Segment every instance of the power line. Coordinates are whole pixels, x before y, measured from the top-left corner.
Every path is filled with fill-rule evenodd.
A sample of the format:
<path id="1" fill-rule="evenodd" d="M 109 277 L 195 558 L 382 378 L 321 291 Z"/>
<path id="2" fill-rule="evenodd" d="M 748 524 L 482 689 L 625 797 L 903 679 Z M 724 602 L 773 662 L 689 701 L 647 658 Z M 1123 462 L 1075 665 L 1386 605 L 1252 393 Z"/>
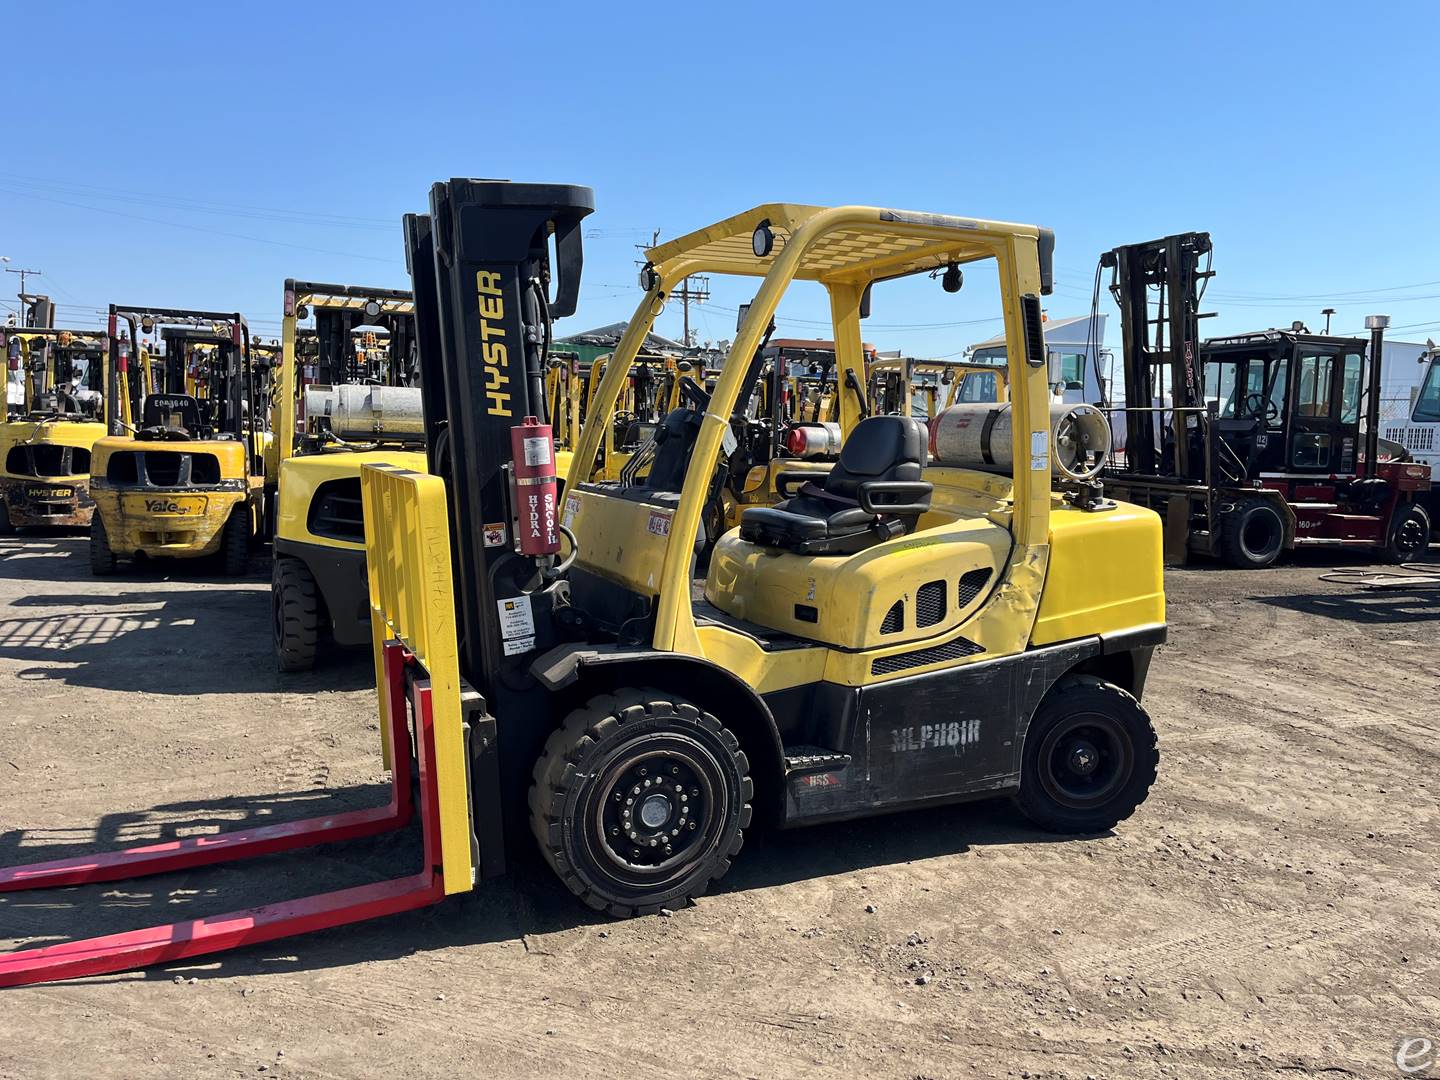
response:
<path id="1" fill-rule="evenodd" d="M 394 231 L 399 223 L 383 219 L 330 214 L 318 212 L 186 199 L 182 197 L 123 191 L 119 189 L 82 184 L 69 180 L 64 181 L 36 178 L 0 171 L 0 180 L 34 190 L 57 193 L 82 198 L 99 199 L 188 212 L 305 224 L 384 231 Z"/>
<path id="2" fill-rule="evenodd" d="M 71 202 L 25 191 L 17 191 L 0 185 L 0 190 L 23 197 L 159 225 L 286 248 L 394 265 L 399 259 L 385 258 L 291 243 L 209 228 L 185 223 L 152 218 L 117 210 Z"/>

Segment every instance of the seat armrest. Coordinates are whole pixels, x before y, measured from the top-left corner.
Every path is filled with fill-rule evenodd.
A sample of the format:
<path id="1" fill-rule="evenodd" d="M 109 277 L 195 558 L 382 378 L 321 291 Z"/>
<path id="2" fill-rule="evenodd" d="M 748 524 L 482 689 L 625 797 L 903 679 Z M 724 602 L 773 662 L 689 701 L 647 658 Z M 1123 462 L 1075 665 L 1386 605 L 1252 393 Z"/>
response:
<path id="1" fill-rule="evenodd" d="M 828 475 L 829 469 L 824 470 L 792 470 L 777 472 L 774 480 L 776 492 L 783 498 L 791 498 L 796 493 L 788 489 L 788 484 L 799 486 L 809 481 L 818 481 L 823 484 L 824 478 Z"/>
<path id="2" fill-rule="evenodd" d="M 918 515 L 929 510 L 933 487 L 929 481 L 864 481 L 859 484 L 856 492 L 859 505 L 865 512 L 876 515 Z M 875 503 L 873 497 L 887 495 L 915 501 L 905 503 Z"/>

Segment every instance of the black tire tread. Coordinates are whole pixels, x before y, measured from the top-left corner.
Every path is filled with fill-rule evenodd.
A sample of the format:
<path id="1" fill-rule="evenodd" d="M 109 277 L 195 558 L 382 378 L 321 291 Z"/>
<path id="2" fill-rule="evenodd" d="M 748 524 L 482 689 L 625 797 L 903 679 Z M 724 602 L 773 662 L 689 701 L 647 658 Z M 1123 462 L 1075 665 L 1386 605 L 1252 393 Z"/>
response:
<path id="1" fill-rule="evenodd" d="M 222 530 L 221 551 L 222 572 L 229 577 L 242 577 L 248 568 L 250 543 L 250 512 L 247 504 L 241 503 L 231 514 Z"/>
<path id="2" fill-rule="evenodd" d="M 569 788 L 578 772 L 577 765 L 593 745 L 623 725 L 667 709 L 694 720 L 721 737 L 734 756 L 742 778 L 740 823 L 730 847 L 712 863 L 708 878 L 693 883 L 687 891 L 690 897 L 702 895 L 711 883 L 723 875 L 743 846 L 744 832 L 752 817 L 753 780 L 749 775 L 749 762 L 735 735 L 710 714 L 673 695 L 657 690 L 631 689 L 590 698 L 584 707 L 572 711 L 548 738 L 533 768 L 529 800 L 531 828 L 544 859 L 571 892 L 593 909 L 621 918 L 657 913 L 666 903 L 618 905 L 593 892 L 569 864 L 560 842 L 560 818 Z"/>
<path id="3" fill-rule="evenodd" d="M 101 514 L 96 510 L 92 517 L 89 540 L 89 550 L 91 571 L 94 576 L 112 576 L 117 570 L 117 559 L 110 545 Z"/>
<path id="4" fill-rule="evenodd" d="M 317 653 L 320 631 L 320 602 L 318 585 L 307 565 L 299 559 L 286 557 L 276 559 L 272 579 L 272 603 L 281 605 L 280 620 L 273 633 L 277 665 L 281 672 L 299 672 L 313 669 Z"/>
<path id="5" fill-rule="evenodd" d="M 1426 558 L 1428 551 L 1428 542 L 1417 552 L 1406 552 L 1397 548 L 1395 541 L 1398 530 L 1405 517 L 1418 516 L 1423 523 L 1425 534 L 1428 539 L 1432 523 L 1424 507 L 1417 504 L 1411 504 L 1396 514 L 1392 521 L 1385 545 L 1380 551 L 1385 561 L 1397 565 Z"/>
<path id="6" fill-rule="evenodd" d="M 1279 522 L 1282 533 L 1282 541 L 1274 557 L 1264 562 L 1256 561 L 1246 553 L 1243 542 L 1243 526 L 1252 509 L 1263 507 L 1278 516 L 1278 512 L 1265 500 L 1247 499 L 1234 510 L 1222 517 L 1220 526 L 1221 536 L 1220 550 L 1225 560 L 1230 566 L 1240 569 L 1260 569 L 1268 567 L 1277 562 L 1284 548 L 1283 539 L 1283 518 Z"/>
<path id="7" fill-rule="evenodd" d="M 1097 693 L 1113 699 L 1116 710 L 1133 709 L 1144 719 L 1144 735 L 1135 748 L 1135 770 L 1144 775 L 1143 787 L 1130 790 L 1127 800 L 1112 807 L 1113 811 L 1100 823 L 1089 821 L 1078 827 L 1056 816 L 1053 809 L 1024 784 L 1014 800 L 1021 812 L 1035 824 L 1050 831 L 1066 833 L 1085 833 L 1102 832 L 1129 818 L 1145 800 L 1157 777 L 1159 760 L 1158 741 L 1154 726 L 1139 700 L 1120 686 L 1096 676 L 1076 673 L 1062 677 L 1052 688 L 1040 708 L 1045 708 L 1051 701 L 1080 693 Z M 1027 745 L 1032 736 L 1027 734 Z"/>

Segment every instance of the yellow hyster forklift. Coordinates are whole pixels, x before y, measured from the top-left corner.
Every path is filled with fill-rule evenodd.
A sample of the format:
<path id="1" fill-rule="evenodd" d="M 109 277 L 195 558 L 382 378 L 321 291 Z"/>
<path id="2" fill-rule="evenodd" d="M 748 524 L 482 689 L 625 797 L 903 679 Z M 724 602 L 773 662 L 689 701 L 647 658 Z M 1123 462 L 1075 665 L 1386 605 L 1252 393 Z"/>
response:
<path id="1" fill-rule="evenodd" d="M 8 371 L 23 375 L 23 400 L 16 403 L 0 426 L 0 535 L 25 526 L 89 526 L 93 507 L 89 491 L 91 448 L 105 433 L 104 418 L 105 360 L 109 345 L 104 331 L 11 326 L 0 332 L 8 362 Z"/>
<path id="2" fill-rule="evenodd" d="M 119 559 L 160 556 L 187 558 L 218 555 L 227 576 L 244 573 L 251 544 L 261 535 L 265 501 L 266 375 L 251 363 L 248 328 L 241 314 L 110 305 L 109 328 L 112 373 L 109 392 L 112 417 L 122 414 L 118 404 L 122 378 L 133 375 L 117 334 L 120 319 L 129 325 L 128 341 L 138 343 L 140 332 L 169 331 L 164 367 L 165 389 L 152 389 L 148 382 L 133 404 L 139 423 L 129 432 L 118 419 L 110 425 L 112 434 L 96 442 L 92 454 L 91 492 L 97 508 L 91 523 L 90 552 L 93 573 L 115 573 Z M 191 377 L 204 396 L 184 392 Z M 201 365 L 193 377 L 187 369 L 192 361 Z"/>
<path id="3" fill-rule="evenodd" d="M 131 968 L 429 905 L 503 871 L 516 843 L 534 843 L 568 888 L 593 908 L 619 916 L 655 911 L 698 895 L 730 866 L 753 822 L 788 827 L 1009 794 L 1038 826 L 1065 833 L 1101 833 L 1133 813 L 1156 777 L 1155 733 L 1139 701 L 1154 647 L 1166 637 L 1159 518 L 1150 511 L 1057 490 L 1039 297 L 1051 287 L 1052 234 L 1032 226 L 872 207 L 762 206 L 650 250 L 645 296 L 608 366 L 579 440 L 561 507 L 544 405 L 541 327 L 574 309 L 579 284 L 581 223 L 594 204 L 588 188 L 453 179 L 432 189 L 430 214 L 407 219 L 431 474 L 378 464 L 364 467 L 362 485 L 381 726 L 393 787 L 386 807 L 2 871 L 0 890 L 110 880 L 365 835 L 421 819 L 421 868 L 391 880 L 198 920 L 0 956 L 0 986 Z M 985 260 L 996 268 L 1009 344 L 1011 439 L 991 453 L 1004 467 L 965 457 L 926 467 L 924 428 L 911 417 L 863 418 L 824 477 L 806 471 L 779 506 L 750 509 L 718 543 L 704 580 L 695 577 L 703 510 L 732 439 L 731 419 L 763 334 L 788 285 L 802 279 L 829 291 L 839 363 L 861 366 L 860 301 L 870 283 Z M 596 456 L 642 340 L 665 301 L 692 274 L 753 275 L 760 290 L 713 388 L 669 413 L 645 482 L 595 480 Z"/>
<path id="4" fill-rule="evenodd" d="M 413 299 L 407 290 L 290 280 L 285 281 L 281 358 L 278 366 L 273 414 L 279 463 L 272 584 L 272 623 L 276 662 L 283 672 L 313 668 L 323 640 L 344 647 L 365 646 L 370 640 L 359 471 L 366 462 L 384 461 L 422 472 L 426 467 L 419 391 L 415 384 Z M 313 316 L 314 328 L 302 330 L 299 323 Z"/>

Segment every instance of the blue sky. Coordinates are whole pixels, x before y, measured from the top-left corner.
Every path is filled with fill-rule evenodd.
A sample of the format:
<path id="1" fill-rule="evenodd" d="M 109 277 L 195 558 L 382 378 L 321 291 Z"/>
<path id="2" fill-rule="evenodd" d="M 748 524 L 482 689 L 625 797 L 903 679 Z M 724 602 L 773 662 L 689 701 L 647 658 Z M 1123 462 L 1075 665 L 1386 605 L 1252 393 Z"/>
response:
<path id="1" fill-rule="evenodd" d="M 1053 317 L 1085 313 L 1099 251 L 1187 228 L 1212 231 L 1216 248 L 1209 334 L 1305 321 L 1319 328 L 1321 307 L 1337 307 L 1336 331 L 1357 329 L 1371 310 L 1391 313 L 1398 337 L 1440 336 L 1440 169 L 1435 4 L 1395 3 L 797 5 L 444 4 L 443 11 L 368 2 L 328 5 L 80 4 L 56 0 L 6 13 L 7 69 L 1 100 L 10 133 L 0 165 L 0 254 L 46 273 L 32 283 L 61 302 L 61 322 L 93 323 L 93 309 L 113 301 L 245 310 L 262 334 L 276 333 L 284 277 L 406 286 L 398 223 L 401 213 L 423 208 L 430 182 L 457 174 L 590 184 L 596 189 L 580 312 L 559 333 L 626 318 L 636 302 L 634 243 L 687 231 L 761 202 L 867 203 L 1038 223 L 1056 229 L 1059 290 L 1048 306 Z M 992 333 L 993 298 L 981 283 L 954 298 L 916 287 L 880 298 L 866 338 L 915 355 L 948 355 Z M 701 338 L 729 338 L 746 285 L 715 282 L 715 302 L 695 319 Z M 782 307 L 781 333 L 816 337 L 826 309 L 818 295 L 799 295 Z M 658 328 L 679 337 L 679 307 L 672 304 Z"/>

